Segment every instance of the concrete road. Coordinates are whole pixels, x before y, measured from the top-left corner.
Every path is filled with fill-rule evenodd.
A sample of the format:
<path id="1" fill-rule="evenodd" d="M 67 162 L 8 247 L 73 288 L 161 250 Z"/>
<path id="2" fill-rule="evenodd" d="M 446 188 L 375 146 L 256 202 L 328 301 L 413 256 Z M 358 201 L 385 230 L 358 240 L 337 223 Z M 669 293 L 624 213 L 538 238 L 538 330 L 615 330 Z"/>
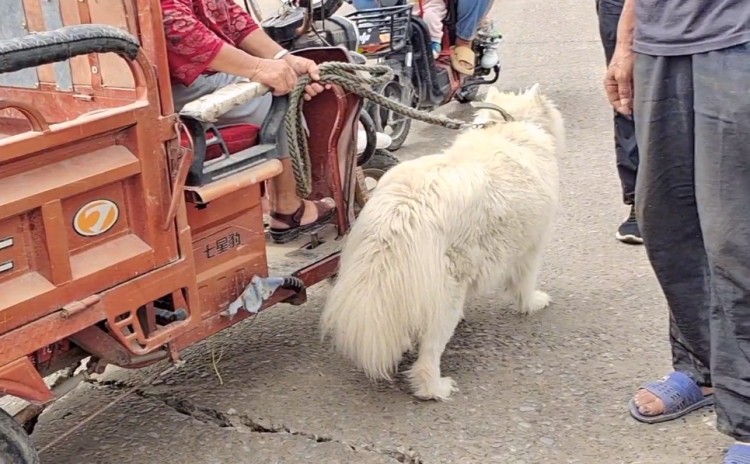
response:
<path id="1" fill-rule="evenodd" d="M 621 204 L 615 168 L 610 117 L 600 85 L 603 68 L 593 1 L 501 0 L 492 11 L 507 39 L 503 46 L 504 71 L 499 85 L 504 88 L 526 87 L 538 81 L 558 103 L 567 118 L 569 148 L 561 160 L 563 208 L 543 272 L 542 286 L 554 299 L 550 309 L 529 319 L 508 314 L 505 303 L 492 296 L 474 302 L 443 358 L 444 372 L 456 379 L 461 390 L 450 403 L 425 403 L 412 398 L 403 383 L 374 385 L 318 342 L 317 321 L 326 286 L 322 284 L 303 307 L 276 307 L 252 323 L 246 323 L 186 352 L 187 366 L 90 422 L 73 436 L 43 453 L 43 462 L 54 464 L 373 463 L 528 463 L 654 464 L 718 462 L 727 440 L 714 430 L 714 414 L 709 410 L 666 425 L 640 426 L 627 415 L 626 402 L 639 383 L 669 372 L 666 306 L 641 248 L 623 245 L 614 239 L 615 228 L 628 212 Z M 108 402 L 144 374 L 136 373 L 99 385 L 84 385 L 43 415 L 33 437 L 40 447 Z M 449 143 L 452 132 L 416 123 L 408 144 L 398 155 L 407 158 L 439 151 Z M 467 108 L 452 104 L 443 111 L 457 117 L 468 117 Z M 212 368 L 211 352 L 223 354 L 218 365 L 223 385 Z"/>

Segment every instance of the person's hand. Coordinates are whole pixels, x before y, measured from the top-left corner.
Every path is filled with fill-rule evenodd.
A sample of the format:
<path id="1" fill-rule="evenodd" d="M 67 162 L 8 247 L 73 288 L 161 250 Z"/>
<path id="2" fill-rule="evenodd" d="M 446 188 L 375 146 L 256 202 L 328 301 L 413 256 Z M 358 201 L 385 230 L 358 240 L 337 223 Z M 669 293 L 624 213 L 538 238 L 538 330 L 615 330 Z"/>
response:
<path id="1" fill-rule="evenodd" d="M 627 116 L 632 115 L 633 103 L 633 77 L 634 55 L 630 47 L 626 45 L 618 44 L 616 48 L 605 75 L 604 85 L 608 100 L 615 110 L 622 114 Z"/>
<path id="2" fill-rule="evenodd" d="M 293 90 L 296 84 L 298 75 L 286 61 L 282 60 L 275 60 L 265 59 L 260 61 L 254 75 L 250 79 L 271 88 L 274 96 L 286 95 Z"/>
<path id="3" fill-rule="evenodd" d="M 313 81 L 320 81 L 320 75 L 318 65 L 312 60 L 290 54 L 288 54 L 283 58 L 292 68 L 296 72 L 298 76 L 309 74 Z M 332 85 L 328 84 L 324 86 L 317 82 L 313 82 L 305 87 L 305 94 L 304 99 L 307 101 L 311 100 L 313 97 L 321 93 L 326 89 L 330 89 Z"/>

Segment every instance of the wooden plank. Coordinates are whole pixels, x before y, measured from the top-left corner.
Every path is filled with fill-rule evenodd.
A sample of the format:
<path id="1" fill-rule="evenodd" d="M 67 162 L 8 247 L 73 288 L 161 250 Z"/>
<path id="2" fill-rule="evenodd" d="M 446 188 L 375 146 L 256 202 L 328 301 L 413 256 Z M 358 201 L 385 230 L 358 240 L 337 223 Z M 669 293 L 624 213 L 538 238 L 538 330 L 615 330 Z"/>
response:
<path id="1" fill-rule="evenodd" d="M 137 37 L 137 31 L 130 31 L 124 2 L 128 0 L 88 0 L 88 9 L 90 17 L 90 21 L 93 23 L 110 25 L 134 33 Z M 99 70 L 102 80 L 102 85 L 106 87 L 127 88 L 134 88 L 135 84 L 131 71 L 123 59 L 116 54 L 98 54 Z"/>
<path id="2" fill-rule="evenodd" d="M 91 71 L 91 86 L 95 89 L 102 89 L 102 80 L 99 63 L 98 54 L 90 54 L 87 56 Z M 90 13 L 88 0 L 77 0 L 79 19 L 82 24 L 92 24 Z"/>
<path id="3" fill-rule="evenodd" d="M 54 1 L 46 0 L 34 0 L 41 1 L 41 5 L 44 22 L 46 26 L 46 30 L 53 30 L 61 28 L 65 25 L 63 20 L 60 2 L 59 0 Z M 65 60 L 65 61 L 54 64 L 54 76 L 57 89 L 65 91 L 73 91 L 73 85 L 71 65 L 71 60 Z M 41 82 L 46 82 L 43 78 Z M 63 3 L 69 3 L 64 0 Z"/>
<path id="4" fill-rule="evenodd" d="M 44 19 L 40 0 L 22 0 L 27 24 L 27 28 L 30 33 L 47 31 Z M 37 70 L 39 81 L 43 83 L 56 83 L 55 68 L 51 63 L 50 65 L 41 65 Z"/>
<path id="5" fill-rule="evenodd" d="M 138 111 L 148 104 L 144 102 L 137 102 L 130 105 L 81 116 L 71 120 L 50 126 L 51 131 L 46 133 L 28 131 L 15 135 L 0 139 L 0 163 L 22 159 L 47 150 L 56 150 L 65 143 L 76 142 L 101 134 L 121 129 L 137 122 Z"/>
<path id="6" fill-rule="evenodd" d="M 56 286 L 72 280 L 72 273 L 69 252 L 67 232 L 69 226 L 65 219 L 61 201 L 57 199 L 42 205 L 41 209 L 44 226 L 46 246 L 49 257 L 50 273 L 52 283 Z"/>
<path id="7" fill-rule="evenodd" d="M 65 198 L 138 174 L 140 170 L 140 163 L 133 153 L 121 146 L 111 146 L 16 175 L 3 178 L 0 184 L 0 218 L 8 217 L 28 211 L 42 204 L 60 198 Z"/>
<path id="8" fill-rule="evenodd" d="M 87 56 L 79 56 L 71 59 L 71 64 L 72 80 L 74 87 L 79 85 L 86 86 L 90 86 L 92 81 L 91 71 L 91 67 Z M 82 23 L 79 12 L 79 1 L 63 0 L 58 0 L 60 7 L 62 20 L 65 26 L 78 25 Z"/>

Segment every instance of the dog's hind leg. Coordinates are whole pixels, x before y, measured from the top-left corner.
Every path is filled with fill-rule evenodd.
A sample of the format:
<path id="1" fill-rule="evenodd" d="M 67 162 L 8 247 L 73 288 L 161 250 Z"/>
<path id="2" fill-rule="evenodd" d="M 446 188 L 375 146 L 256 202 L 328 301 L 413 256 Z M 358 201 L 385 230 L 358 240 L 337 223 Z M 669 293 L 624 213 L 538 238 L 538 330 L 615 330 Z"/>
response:
<path id="1" fill-rule="evenodd" d="M 510 276 L 508 291 L 515 297 L 516 305 L 516 311 L 522 314 L 532 314 L 541 310 L 550 304 L 550 298 L 548 294 L 536 288 L 538 275 L 541 267 L 542 259 L 542 252 L 541 247 L 535 247 L 523 256 L 516 265 L 512 275 Z"/>
<path id="2" fill-rule="evenodd" d="M 459 390 L 451 377 L 441 377 L 440 363 L 442 355 L 458 324 L 463 315 L 463 307 L 466 297 L 466 288 L 461 288 L 454 298 L 440 303 L 440 307 L 436 308 L 424 331 L 419 340 L 419 357 L 406 373 L 415 396 L 421 399 L 447 400 L 453 392 Z"/>

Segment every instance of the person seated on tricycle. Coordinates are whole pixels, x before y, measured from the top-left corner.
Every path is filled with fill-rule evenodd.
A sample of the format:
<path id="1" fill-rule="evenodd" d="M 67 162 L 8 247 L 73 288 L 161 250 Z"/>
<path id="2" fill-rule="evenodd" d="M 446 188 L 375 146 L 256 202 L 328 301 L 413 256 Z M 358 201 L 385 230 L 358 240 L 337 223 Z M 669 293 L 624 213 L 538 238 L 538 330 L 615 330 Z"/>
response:
<path id="1" fill-rule="evenodd" d="M 177 112 L 186 104 L 245 78 L 269 87 L 273 92 L 233 108 L 217 121 L 217 127 L 241 123 L 261 126 L 270 109 L 273 95 L 280 96 L 288 93 L 295 87 L 298 76 L 309 74 L 314 81 L 319 80 L 319 69 L 314 61 L 290 54 L 266 34 L 247 12 L 230 0 L 161 0 L 174 102 Z M 296 184 L 286 138 L 283 134 L 278 142 L 283 172 L 268 182 L 271 221 L 269 233 L 276 243 L 285 243 L 294 239 L 303 232 L 328 221 L 334 215 L 335 203 L 330 197 L 317 201 L 302 199 L 296 194 Z M 306 87 L 305 100 L 310 99 L 324 90 L 323 85 L 315 82 Z"/>
<path id="2" fill-rule="evenodd" d="M 472 48 L 473 41 L 476 36 L 481 24 L 488 14 L 493 4 L 494 0 L 457 0 L 456 37 L 455 42 L 452 49 L 451 60 L 452 67 L 458 72 L 470 76 L 474 74 L 476 61 L 475 54 Z"/>
<path id="3" fill-rule="evenodd" d="M 488 14 L 495 0 L 456 0 L 456 39 L 452 49 L 451 60 L 452 66 L 457 72 L 468 75 L 473 75 L 476 61 L 472 46 L 475 37 L 482 22 Z M 442 36 L 442 22 L 446 15 L 446 0 L 421 0 L 421 6 L 424 20 L 430 30 L 433 51 L 439 53 Z M 385 5 L 397 4 L 397 1 L 379 0 L 353 0 L 354 7 L 358 10 L 379 8 Z M 408 0 L 412 2 L 420 6 L 419 0 Z"/>

